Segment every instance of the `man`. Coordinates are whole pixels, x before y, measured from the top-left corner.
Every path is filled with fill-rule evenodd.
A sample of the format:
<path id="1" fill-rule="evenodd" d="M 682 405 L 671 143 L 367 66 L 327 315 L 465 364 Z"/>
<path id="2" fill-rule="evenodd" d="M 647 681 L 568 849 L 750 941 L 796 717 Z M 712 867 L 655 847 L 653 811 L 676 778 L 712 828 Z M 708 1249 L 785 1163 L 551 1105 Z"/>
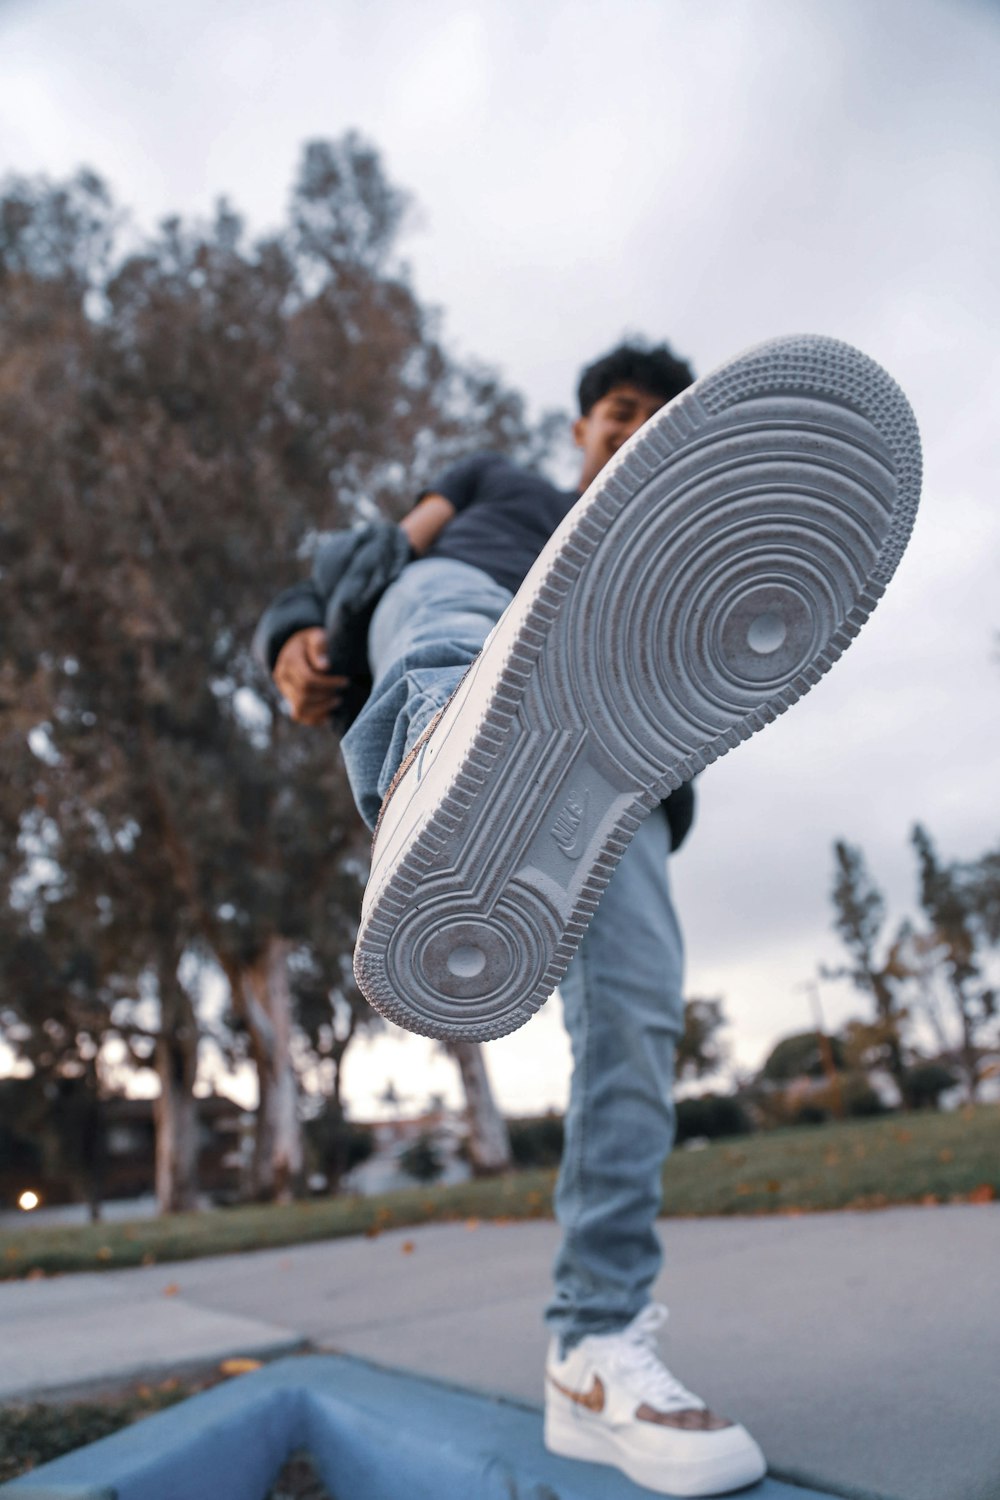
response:
<path id="1" fill-rule="evenodd" d="M 684 820 L 662 800 L 805 692 L 848 643 L 886 584 L 908 535 L 920 482 L 917 432 L 903 394 L 872 361 L 836 341 L 801 337 L 759 346 L 698 383 L 668 349 L 622 346 L 583 372 L 575 437 L 584 457 L 578 490 L 569 494 L 493 455 L 478 455 L 440 477 L 401 524 L 417 557 L 384 592 L 367 633 L 373 692 L 341 744 L 357 806 L 376 834 L 356 959 L 359 983 L 381 1012 L 423 1034 L 484 1040 L 523 1024 L 559 981 L 575 1061 L 555 1210 L 563 1233 L 547 1320 L 553 1336 L 546 1370 L 546 1442 L 555 1453 L 618 1465 L 636 1482 L 663 1494 L 718 1495 L 760 1478 L 765 1461 L 746 1429 L 714 1414 L 665 1369 L 654 1341 L 666 1312 L 649 1301 L 661 1257 L 655 1229 L 662 1165 L 671 1144 L 673 1054 L 683 1023 L 681 938 L 668 887 L 667 858 Z M 295 718 L 321 724 L 350 684 L 328 671 L 323 628 L 287 632 L 266 653 Z"/>

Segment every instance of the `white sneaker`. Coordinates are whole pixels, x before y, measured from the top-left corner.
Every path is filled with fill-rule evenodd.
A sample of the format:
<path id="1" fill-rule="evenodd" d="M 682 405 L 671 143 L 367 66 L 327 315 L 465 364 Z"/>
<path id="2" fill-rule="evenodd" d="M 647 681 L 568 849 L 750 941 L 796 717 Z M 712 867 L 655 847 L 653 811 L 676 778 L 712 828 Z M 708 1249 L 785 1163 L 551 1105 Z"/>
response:
<path id="1" fill-rule="evenodd" d="M 665 795 L 795 703 L 840 656 L 876 604 L 905 548 L 919 496 L 920 452 L 916 425 L 903 393 L 880 367 L 848 344 L 803 335 L 760 345 L 700 380 L 655 414 L 612 458 L 556 531 L 447 707 L 400 774 L 382 810 L 355 957 L 358 984 L 375 1009 L 412 1032 L 482 1042 L 508 1033 L 528 1020 L 562 978 L 613 870 L 640 822 Z"/>
<path id="2" fill-rule="evenodd" d="M 587 1337 L 561 1360 L 554 1340 L 546 1365 L 545 1447 L 561 1456 L 616 1466 L 635 1482 L 663 1495 L 714 1497 L 748 1485 L 762 1478 L 767 1468 L 761 1450 L 743 1427 L 711 1412 L 702 1401 L 684 1388 L 660 1361 L 655 1335 L 667 1318 L 667 1308 L 651 1303 L 620 1333 Z"/>

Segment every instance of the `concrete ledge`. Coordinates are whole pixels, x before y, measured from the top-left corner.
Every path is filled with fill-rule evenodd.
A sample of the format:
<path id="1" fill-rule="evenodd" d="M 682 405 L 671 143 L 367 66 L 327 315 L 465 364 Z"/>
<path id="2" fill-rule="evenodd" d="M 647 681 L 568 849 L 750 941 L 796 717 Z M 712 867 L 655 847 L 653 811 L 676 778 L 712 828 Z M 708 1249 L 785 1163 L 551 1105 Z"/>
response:
<path id="1" fill-rule="evenodd" d="M 549 1455 L 543 1447 L 540 1412 L 508 1402 L 490 1399 L 337 1355 L 285 1359 L 211 1390 L 0 1487 L 0 1500 L 215 1500 L 260 1500 L 292 1450 L 306 1448 L 337 1500 L 471 1500 L 649 1500 L 649 1494 L 610 1468 L 575 1463 Z M 830 1500 L 818 1491 L 767 1479 L 744 1493 L 751 1500 Z"/>

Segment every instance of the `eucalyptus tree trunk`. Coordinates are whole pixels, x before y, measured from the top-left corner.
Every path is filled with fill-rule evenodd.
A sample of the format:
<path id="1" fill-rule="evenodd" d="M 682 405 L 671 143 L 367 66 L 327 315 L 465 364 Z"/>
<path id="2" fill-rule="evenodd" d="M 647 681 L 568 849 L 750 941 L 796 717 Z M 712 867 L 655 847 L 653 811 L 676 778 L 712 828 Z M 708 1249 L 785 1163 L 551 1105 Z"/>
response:
<path id="1" fill-rule="evenodd" d="M 448 1051 L 458 1065 L 465 1095 L 469 1131 L 468 1146 L 470 1164 L 476 1176 L 494 1175 L 507 1169 L 513 1164 L 507 1127 L 494 1099 L 481 1046 L 477 1043 L 454 1041 L 446 1044 Z"/>
<path id="2" fill-rule="evenodd" d="M 154 1063 L 161 1090 L 154 1103 L 155 1149 L 155 1187 L 158 1209 L 161 1214 L 185 1211 L 197 1207 L 198 1123 L 194 1087 L 197 1073 L 199 1033 L 191 999 L 176 979 L 165 984 L 161 976 L 161 1028 L 155 1044 Z"/>
<path id="3" fill-rule="evenodd" d="M 240 971 L 239 993 L 233 996 L 236 1006 L 247 1027 L 251 1053 L 258 1074 L 259 1096 L 255 1142 L 251 1171 L 251 1196 L 260 1201 L 290 1202 L 303 1165 L 302 1137 L 298 1111 L 298 1092 L 291 1054 L 293 1007 L 287 967 L 290 943 L 275 935 L 269 939 L 257 959 Z"/>

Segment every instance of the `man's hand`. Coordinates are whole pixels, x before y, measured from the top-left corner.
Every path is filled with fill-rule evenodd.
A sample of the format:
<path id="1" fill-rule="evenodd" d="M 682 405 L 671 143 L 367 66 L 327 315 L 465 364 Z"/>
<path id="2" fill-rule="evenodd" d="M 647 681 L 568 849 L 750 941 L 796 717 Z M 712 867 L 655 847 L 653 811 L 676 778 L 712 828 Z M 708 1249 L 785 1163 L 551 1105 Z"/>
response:
<path id="1" fill-rule="evenodd" d="M 329 674 L 325 631 L 317 626 L 295 632 L 285 643 L 278 655 L 273 670 L 273 680 L 290 707 L 292 717 L 296 722 L 312 726 L 323 724 L 341 705 L 344 694 L 350 685 L 350 678 Z M 427 494 L 400 524 L 413 551 L 419 556 L 425 553 L 455 514 L 455 507 L 442 494 Z"/>
<path id="2" fill-rule="evenodd" d="M 292 718 L 297 722 L 308 725 L 321 725 L 339 705 L 348 681 L 347 677 L 331 675 L 328 670 L 324 629 L 316 627 L 295 632 L 284 644 L 275 662 L 273 678 L 277 687 L 290 706 Z"/>

